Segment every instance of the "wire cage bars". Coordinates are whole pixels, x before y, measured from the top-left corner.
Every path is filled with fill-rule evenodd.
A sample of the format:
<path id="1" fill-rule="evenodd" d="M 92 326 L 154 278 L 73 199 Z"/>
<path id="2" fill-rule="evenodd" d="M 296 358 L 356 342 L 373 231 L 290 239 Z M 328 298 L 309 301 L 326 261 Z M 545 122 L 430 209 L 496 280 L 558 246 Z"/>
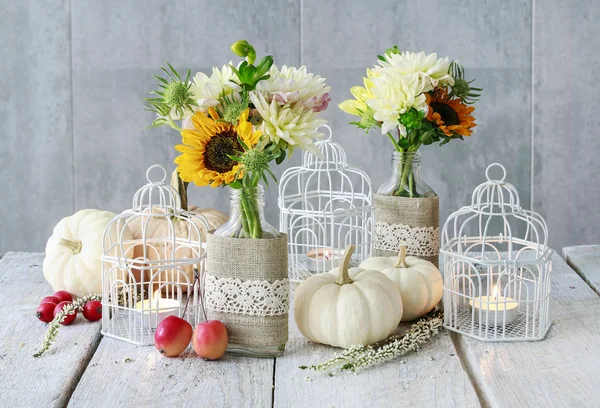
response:
<path id="1" fill-rule="evenodd" d="M 343 255 L 344 248 L 349 244 L 356 245 L 356 250 L 353 256 L 353 263 L 358 263 L 371 255 L 373 240 L 374 217 L 373 213 L 371 181 L 365 172 L 347 164 L 346 155 L 342 147 L 331 140 L 332 134 L 331 128 L 324 126 L 329 132 L 329 137 L 316 143 L 321 154 L 319 157 L 309 153 L 304 154 L 302 166 L 287 169 L 282 176 L 279 185 L 280 230 L 288 235 L 289 278 L 293 289 L 297 283 L 316 273 L 328 271 L 338 265 Z"/>
<path id="2" fill-rule="evenodd" d="M 167 173 L 160 165 L 152 165 L 145 175 L 149 182 L 134 194 L 132 207 L 116 216 L 106 228 L 103 237 L 102 303 L 103 307 L 102 334 L 140 345 L 153 344 L 155 330 L 160 321 L 170 315 L 183 317 L 195 327 L 201 320 L 202 294 L 202 283 L 206 254 L 204 239 L 209 224 L 202 215 L 182 210 L 180 197 L 176 189 L 165 182 Z M 162 179 L 155 181 L 150 180 L 152 171 L 162 172 Z"/>
<path id="3" fill-rule="evenodd" d="M 442 249 L 444 276 L 444 325 L 448 329 L 484 341 L 542 340 L 551 326 L 549 312 L 551 285 L 551 259 L 553 251 L 548 247 L 548 233 L 545 221 L 539 214 L 522 208 L 517 190 L 512 184 L 505 182 L 506 170 L 501 164 L 493 163 L 486 170 L 487 182 L 480 185 L 473 191 L 471 205 L 463 207 L 449 216 L 442 230 Z M 490 172 L 497 167 L 502 173 L 501 179 L 493 179 Z"/>

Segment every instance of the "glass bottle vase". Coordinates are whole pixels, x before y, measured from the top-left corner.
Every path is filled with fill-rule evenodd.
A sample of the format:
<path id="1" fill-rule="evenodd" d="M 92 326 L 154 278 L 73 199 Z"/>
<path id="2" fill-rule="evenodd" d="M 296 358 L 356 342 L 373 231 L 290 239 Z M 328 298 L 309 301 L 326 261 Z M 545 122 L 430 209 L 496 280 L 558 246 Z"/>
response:
<path id="1" fill-rule="evenodd" d="M 245 187 L 238 189 L 231 189 L 230 196 L 230 216 L 229 220 L 215 231 L 214 235 L 226 237 L 239 238 L 244 238 L 265 239 L 278 237 L 280 234 L 275 227 L 271 226 L 265 219 L 264 214 L 264 187 L 260 185 L 257 187 Z"/>
<path id="2" fill-rule="evenodd" d="M 208 319 L 221 321 L 227 327 L 229 342 L 226 353 L 236 355 L 256 357 L 275 357 L 283 354 L 288 337 L 288 319 L 289 297 L 287 236 L 278 232 L 275 228 L 266 222 L 264 216 L 264 188 L 260 186 L 255 188 L 232 189 L 230 196 L 230 217 L 228 221 L 207 237 L 207 270 L 204 281 L 205 307 Z"/>
<path id="3" fill-rule="evenodd" d="M 417 151 L 415 152 L 402 152 L 394 151 L 392 158 L 392 176 L 378 188 L 377 194 L 387 196 L 394 196 L 412 198 L 425 198 L 438 196 L 431 187 L 422 180 L 421 175 L 421 153 Z"/>

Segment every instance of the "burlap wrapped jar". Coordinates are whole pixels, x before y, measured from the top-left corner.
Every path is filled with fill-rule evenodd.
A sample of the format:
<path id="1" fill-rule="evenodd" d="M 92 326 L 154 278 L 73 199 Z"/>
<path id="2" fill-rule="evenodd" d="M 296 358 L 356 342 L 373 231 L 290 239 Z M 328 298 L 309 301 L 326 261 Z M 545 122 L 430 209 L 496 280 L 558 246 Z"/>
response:
<path id="1" fill-rule="evenodd" d="M 428 260 L 438 267 L 439 253 L 439 196 L 412 198 L 375 194 L 374 199 L 376 224 L 375 233 L 374 256 L 393 256 L 398 254 L 400 240 L 406 242 L 407 254 Z"/>
<path id="2" fill-rule="evenodd" d="M 209 234 L 207 241 L 207 272 L 204 280 L 206 313 L 209 320 L 220 320 L 227 328 L 229 339 L 228 353 L 262 357 L 272 357 L 283 353 L 288 336 L 289 283 L 288 278 L 287 237 L 284 233 L 275 238 L 263 239 L 249 239 L 225 237 Z"/>

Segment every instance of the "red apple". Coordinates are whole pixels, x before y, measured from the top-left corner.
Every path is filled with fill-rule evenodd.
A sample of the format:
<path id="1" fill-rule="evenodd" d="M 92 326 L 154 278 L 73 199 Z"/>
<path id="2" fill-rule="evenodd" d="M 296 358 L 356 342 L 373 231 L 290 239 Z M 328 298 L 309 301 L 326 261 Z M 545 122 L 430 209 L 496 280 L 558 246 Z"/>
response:
<path id="1" fill-rule="evenodd" d="M 228 343 L 228 336 L 227 331 L 223 323 L 217 320 L 204 322 L 199 324 L 194 331 L 192 341 L 194 350 L 199 356 L 209 360 L 217 360 L 225 353 Z"/>
<path id="2" fill-rule="evenodd" d="M 53 296 L 59 299 L 60 302 L 67 301 L 72 302 L 73 300 L 73 298 L 71 294 L 66 291 L 56 291 Z"/>
<path id="3" fill-rule="evenodd" d="M 171 315 L 162 320 L 159 324 L 155 332 L 155 345 L 160 353 L 168 357 L 172 357 L 177 356 L 183 352 L 188 346 L 192 337 L 193 329 L 191 325 L 185 320 L 176 316 Z"/>

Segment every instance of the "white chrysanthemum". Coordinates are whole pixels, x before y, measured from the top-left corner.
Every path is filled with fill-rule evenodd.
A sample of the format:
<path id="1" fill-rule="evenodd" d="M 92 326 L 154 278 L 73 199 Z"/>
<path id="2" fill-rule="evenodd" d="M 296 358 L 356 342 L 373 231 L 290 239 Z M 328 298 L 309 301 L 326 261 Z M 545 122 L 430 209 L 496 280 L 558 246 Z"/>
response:
<path id="1" fill-rule="evenodd" d="M 190 90 L 197 101 L 200 111 L 206 112 L 210 106 L 218 106 L 220 97 L 234 94 L 239 95 L 240 87 L 233 81 L 238 78 L 229 65 L 224 65 L 220 71 L 217 67 L 213 67 L 213 72 L 210 77 L 200 71 L 194 76 L 192 85 Z"/>
<path id="2" fill-rule="evenodd" d="M 414 107 L 419 110 L 427 111 L 426 97 L 423 91 L 423 86 L 422 82 L 417 75 L 404 75 L 397 71 L 385 70 L 381 70 L 380 75 L 372 78 L 373 85 L 370 90 L 373 97 L 366 101 L 367 105 L 374 111 L 374 119 L 382 123 L 382 133 L 385 134 L 398 126 L 404 136 L 407 130 L 398 122 L 400 114 L 406 112 L 409 108 Z"/>
<path id="3" fill-rule="evenodd" d="M 276 100 L 269 102 L 259 93 L 251 93 L 250 100 L 262 118 L 261 129 L 265 135 L 267 135 L 272 142 L 277 143 L 282 139 L 293 148 L 300 147 L 311 153 L 318 155 L 320 154 L 318 149 L 314 143 L 315 139 L 323 138 L 323 134 L 317 131 L 317 128 L 325 124 L 325 120 L 317 118 L 317 114 L 311 109 L 305 109 L 299 103 L 295 106 L 283 105 L 278 104 Z"/>
<path id="4" fill-rule="evenodd" d="M 389 70 L 397 72 L 403 75 L 407 75 L 416 74 L 423 83 L 424 92 L 430 91 L 437 86 L 454 85 L 454 80 L 449 71 L 451 62 L 449 58 L 437 58 L 437 53 L 427 55 L 423 52 L 416 53 L 412 52 L 405 52 L 398 54 L 387 54 L 385 60 L 379 62 L 384 71 Z"/>
<path id="5" fill-rule="evenodd" d="M 262 81 L 258 83 L 257 89 L 264 94 L 265 98 L 268 102 L 275 100 L 281 105 L 300 105 L 318 112 L 326 109 L 330 99 L 329 94 L 331 87 L 325 84 L 325 78 L 307 72 L 306 66 L 301 66 L 300 68 L 283 66 L 280 71 L 274 64 L 269 71 L 270 78 Z"/>

